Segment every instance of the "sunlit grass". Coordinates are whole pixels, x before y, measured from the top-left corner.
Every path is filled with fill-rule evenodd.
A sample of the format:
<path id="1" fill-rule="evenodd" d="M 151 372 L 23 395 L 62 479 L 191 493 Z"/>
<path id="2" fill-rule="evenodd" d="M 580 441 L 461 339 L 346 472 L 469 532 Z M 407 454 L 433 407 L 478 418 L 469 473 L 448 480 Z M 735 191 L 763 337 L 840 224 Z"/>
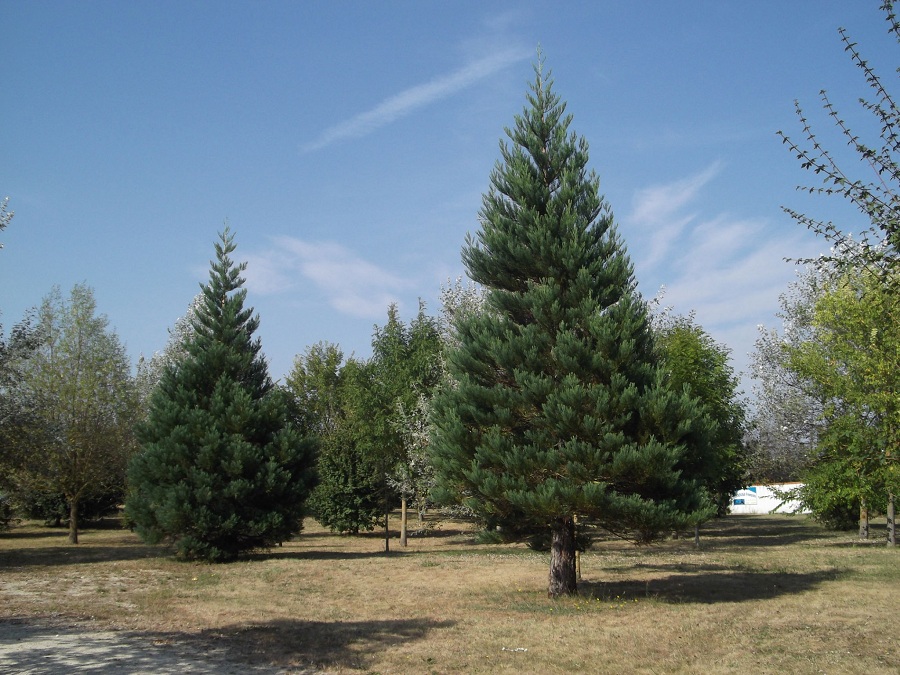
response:
<path id="1" fill-rule="evenodd" d="M 447 521 L 429 537 L 413 537 L 405 550 L 393 539 L 391 555 L 385 555 L 380 534 L 351 537 L 330 534 L 310 520 L 304 533 L 282 547 L 231 564 L 215 566 L 174 561 L 167 550 L 144 546 L 131 532 L 115 529 L 85 530 L 78 547 L 65 544 L 65 533 L 29 525 L 0 536 L 0 617 L 86 621 L 88 626 L 119 628 L 168 640 L 214 644 L 239 662 L 335 672 L 745 673 L 750 662 L 755 672 L 892 674 L 900 660 L 898 642 L 888 638 L 900 603 L 900 554 L 879 542 L 859 543 L 852 534 L 828 532 L 803 517 L 739 516 L 707 525 L 698 551 L 691 540 L 671 540 L 647 549 L 613 539 L 602 541 L 582 556 L 580 596 L 551 600 L 546 597 L 548 555 L 520 545 L 476 544 L 467 523 Z"/>

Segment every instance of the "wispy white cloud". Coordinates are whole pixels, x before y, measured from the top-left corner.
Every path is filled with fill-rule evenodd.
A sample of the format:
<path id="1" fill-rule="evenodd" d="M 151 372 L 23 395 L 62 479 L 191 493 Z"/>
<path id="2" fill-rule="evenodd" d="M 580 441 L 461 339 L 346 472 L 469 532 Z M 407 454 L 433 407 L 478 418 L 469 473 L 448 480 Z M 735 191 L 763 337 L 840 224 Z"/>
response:
<path id="1" fill-rule="evenodd" d="M 633 210 L 624 221 L 633 230 L 638 246 L 629 246 L 635 261 L 638 279 L 666 287 L 662 302 L 682 315 L 694 311 L 698 321 L 714 338 L 730 346 L 736 371 L 747 371 L 747 354 L 753 349 L 759 323 L 773 322 L 780 295 L 794 278 L 795 267 L 784 261 L 785 257 L 814 257 L 818 251 L 818 243 L 799 229 L 783 232 L 764 219 L 738 218 L 724 212 L 708 216 L 699 201 L 703 190 L 723 168 L 716 162 L 703 171 L 681 180 L 640 190 L 635 196 Z"/>
<path id="2" fill-rule="evenodd" d="M 634 196 L 630 220 L 646 232 L 652 232 L 649 242 L 649 251 L 644 261 L 645 265 L 651 266 L 658 263 L 691 222 L 696 218 L 696 214 L 679 214 L 683 207 L 694 200 L 702 188 L 706 185 L 720 172 L 721 164 L 717 161 L 704 170 L 687 178 L 670 183 L 652 186 L 638 190 Z"/>
<path id="3" fill-rule="evenodd" d="M 639 224 L 657 224 L 668 220 L 684 206 L 695 199 L 701 189 L 721 171 L 721 162 L 715 162 L 702 171 L 684 179 L 669 183 L 642 188 L 637 191 L 633 200 L 633 211 L 630 218 Z"/>
<path id="4" fill-rule="evenodd" d="M 399 301 L 400 296 L 411 286 L 410 282 L 366 260 L 339 244 L 331 242 L 309 242 L 291 237 L 279 237 L 274 240 L 275 248 L 248 256 L 247 283 L 253 291 L 262 294 L 277 294 L 300 288 L 303 281 L 311 282 L 336 311 L 356 317 L 380 318 L 389 304 Z"/>
<path id="5" fill-rule="evenodd" d="M 434 102 L 452 95 L 508 67 L 529 57 L 527 52 L 517 49 L 506 49 L 477 60 L 450 74 L 438 77 L 430 81 L 410 88 L 383 101 L 373 108 L 354 117 L 324 130 L 318 137 L 303 147 L 304 152 L 310 152 L 321 149 L 341 140 L 363 137 L 388 124 Z"/>

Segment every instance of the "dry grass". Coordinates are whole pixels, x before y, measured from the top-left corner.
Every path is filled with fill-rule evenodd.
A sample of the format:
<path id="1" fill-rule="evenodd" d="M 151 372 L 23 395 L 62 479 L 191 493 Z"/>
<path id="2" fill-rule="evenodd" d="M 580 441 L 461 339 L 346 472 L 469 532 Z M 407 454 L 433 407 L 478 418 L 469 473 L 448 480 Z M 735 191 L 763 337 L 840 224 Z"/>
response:
<path id="1" fill-rule="evenodd" d="M 163 550 L 142 545 L 135 535 L 118 529 L 85 530 L 78 546 L 66 545 L 64 532 L 26 525 L 0 536 L 0 618 L 79 620 L 98 628 L 117 628 L 221 652 L 249 667 L 270 664 L 286 670 L 335 672 L 734 673 L 896 673 L 900 658 L 895 622 L 900 603 L 900 551 L 888 549 L 879 541 L 861 543 L 851 534 L 829 533 L 801 516 L 734 516 L 709 525 L 699 551 L 690 540 L 675 540 L 647 549 L 615 541 L 601 542 L 583 556 L 581 597 L 555 601 L 546 599 L 548 556 L 517 545 L 476 545 L 466 524 L 446 521 L 429 537 L 411 538 L 409 548 L 384 555 L 378 534 L 356 537 L 331 535 L 310 520 L 303 534 L 273 552 L 231 564 L 215 566 L 174 562 Z"/>

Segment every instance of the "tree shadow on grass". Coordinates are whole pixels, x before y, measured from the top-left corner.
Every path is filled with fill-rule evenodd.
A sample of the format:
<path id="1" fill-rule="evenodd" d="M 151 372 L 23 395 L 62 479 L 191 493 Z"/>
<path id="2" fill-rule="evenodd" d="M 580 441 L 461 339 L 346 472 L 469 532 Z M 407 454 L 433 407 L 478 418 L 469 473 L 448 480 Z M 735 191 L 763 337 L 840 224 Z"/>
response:
<path id="1" fill-rule="evenodd" d="M 283 672 L 288 668 L 323 670 L 367 669 L 377 654 L 413 640 L 425 639 L 430 631 L 453 626 L 455 622 L 413 618 L 401 620 L 330 622 L 278 620 L 250 626 L 230 626 L 193 633 L 163 632 L 98 631 L 87 625 L 63 625 L 17 620 L 0 622 L 0 669 L 4 672 L 87 672 L 103 675 L 133 672 L 179 675 L 186 673 L 222 674 Z"/>
<path id="2" fill-rule="evenodd" d="M 0 550 L 0 569 L 18 567 L 75 565 L 102 562 L 113 562 L 166 557 L 171 556 L 171 551 L 165 548 L 138 544 L 130 545 L 117 543 L 99 546 L 95 546 L 83 544 Z"/>
<path id="3" fill-rule="evenodd" d="M 375 655 L 409 642 L 424 639 L 433 630 L 449 628 L 455 625 L 455 621 L 438 621 L 422 618 L 361 621 L 314 621 L 276 620 L 252 626 L 234 626 L 203 631 L 189 635 L 172 635 L 173 639 L 195 644 L 201 649 L 221 649 L 228 661 L 245 663 L 251 666 L 271 665 L 281 668 L 290 667 L 312 668 L 330 671 L 343 668 L 366 670 L 372 665 Z"/>
<path id="4" fill-rule="evenodd" d="M 400 549 L 396 550 L 392 548 L 387 554 L 384 550 L 358 551 L 310 549 L 300 551 L 294 550 L 284 550 L 277 548 L 266 551 L 245 554 L 238 559 L 244 561 L 281 560 L 358 560 L 362 559 L 399 557 L 412 552 Z"/>
<path id="5" fill-rule="evenodd" d="M 804 592 L 841 577 L 845 572 L 835 568 L 807 573 L 800 573 L 781 571 L 737 569 L 713 565 L 638 565 L 638 569 L 655 569 L 674 573 L 649 579 L 630 579 L 614 581 L 583 581 L 579 583 L 580 595 L 605 601 L 627 601 L 652 599 L 668 603 L 691 603 L 708 604 L 724 602 L 739 602 L 772 598 Z"/>
<path id="6" fill-rule="evenodd" d="M 26 530 L 22 531 L 16 530 L 0 533 L 0 540 L 18 540 L 41 539 L 55 538 L 62 539 L 66 539 L 68 535 L 68 530 L 49 528 L 40 531 L 30 530 Z"/>
<path id="7" fill-rule="evenodd" d="M 711 546 L 744 547 L 755 548 L 769 546 L 783 546 L 808 541 L 827 539 L 834 535 L 806 516 L 796 515 L 759 516 L 753 515 L 731 515 L 711 521 L 703 526 L 700 531 L 701 547 Z"/>

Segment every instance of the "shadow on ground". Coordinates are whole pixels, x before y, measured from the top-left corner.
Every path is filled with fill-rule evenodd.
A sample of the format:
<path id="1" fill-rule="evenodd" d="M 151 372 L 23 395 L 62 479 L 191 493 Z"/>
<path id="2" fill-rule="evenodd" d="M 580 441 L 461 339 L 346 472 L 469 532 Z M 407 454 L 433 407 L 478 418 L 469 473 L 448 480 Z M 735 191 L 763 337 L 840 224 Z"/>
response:
<path id="1" fill-rule="evenodd" d="M 15 549 L 0 551 L 0 569 L 33 566 L 56 566 L 158 558 L 170 556 L 171 552 L 164 548 L 142 545 L 97 545 L 83 544 Z"/>
<path id="2" fill-rule="evenodd" d="M 241 673 L 307 673 L 345 669 L 368 669 L 375 655 L 410 641 L 424 639 L 431 630 L 451 627 L 455 622 L 413 618 L 403 620 L 326 622 L 277 620 L 258 625 L 225 627 L 193 633 L 160 633 L 93 631 L 84 626 L 39 624 L 22 621 L 0 622 L 0 672 L 50 673 L 75 672 L 109 675 L 116 673 L 179 675 L 187 673 L 229 675 Z"/>
<path id="3" fill-rule="evenodd" d="M 670 603 L 692 603 L 709 604 L 723 602 L 737 602 L 766 599 L 808 591 L 826 582 L 838 579 L 844 572 L 837 569 L 823 570 L 807 573 L 761 570 L 744 570 L 708 565 L 692 567 L 688 565 L 655 566 L 651 565 L 637 565 L 632 568 L 670 571 L 674 573 L 643 580 L 597 581 L 583 581 L 579 583 L 579 594 L 589 598 L 627 601 L 645 599 L 653 599 Z"/>
<path id="4" fill-rule="evenodd" d="M 259 625 L 227 627 L 223 629 L 208 630 L 191 636 L 185 636 L 185 641 L 221 647 L 231 661 L 239 661 L 252 666 L 265 664 L 283 667 L 294 667 L 332 670 L 336 668 L 367 669 L 376 654 L 392 649 L 409 642 L 424 639 L 430 631 L 452 627 L 456 622 L 416 618 L 409 619 L 335 622 L 276 620 Z"/>

